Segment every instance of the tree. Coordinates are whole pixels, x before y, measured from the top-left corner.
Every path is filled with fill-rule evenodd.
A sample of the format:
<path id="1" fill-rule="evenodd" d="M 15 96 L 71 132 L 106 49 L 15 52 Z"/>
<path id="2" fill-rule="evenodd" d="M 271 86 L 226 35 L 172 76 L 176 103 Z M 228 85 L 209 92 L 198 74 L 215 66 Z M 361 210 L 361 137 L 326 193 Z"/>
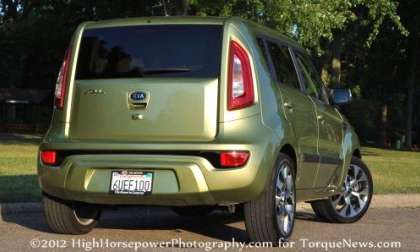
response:
<path id="1" fill-rule="evenodd" d="M 313 1 L 301 0 L 197 0 L 193 2 L 197 7 L 197 15 L 232 16 L 240 16 L 264 24 L 295 38 L 306 47 L 311 48 L 320 55 L 324 52 L 321 43 L 323 41 L 334 41 L 334 35 L 347 26 L 360 18 L 364 18 L 360 23 L 365 26 L 369 26 L 371 31 L 362 43 L 369 46 L 378 34 L 381 24 L 388 18 L 394 23 L 396 28 L 405 33 L 405 31 L 396 12 L 397 6 L 396 2 L 389 0 L 319 0 Z M 366 9 L 365 15 L 359 15 L 360 9 Z"/>
<path id="2" fill-rule="evenodd" d="M 164 10 L 165 16 L 174 15 L 180 16 L 187 15 L 189 7 L 189 0 L 162 0 L 161 2 Z"/>
<path id="3" fill-rule="evenodd" d="M 352 110 L 354 123 L 363 136 L 369 137 L 376 136 L 375 141 L 385 144 L 390 139 L 401 138 L 401 134 L 407 134 L 407 145 L 414 141 L 413 129 L 420 126 L 420 119 L 413 112 L 420 104 L 416 102 L 420 96 L 415 90 L 418 72 L 417 63 L 417 49 L 419 42 L 417 28 L 420 2 L 412 0 L 274 0 L 89 0 L 0 0 L 0 86 L 5 87 L 26 87 L 48 89 L 53 89 L 58 69 L 69 40 L 77 25 L 83 21 L 131 17 L 165 15 L 165 10 L 168 15 L 228 16 L 240 16 L 273 28 L 295 39 L 315 55 L 324 80 L 329 86 L 340 86 L 352 88 L 357 98 L 355 107 L 364 108 L 364 113 Z M 381 134 L 376 133 L 380 127 Z"/>
<path id="4" fill-rule="evenodd" d="M 4 20 L 13 20 L 17 18 L 17 14 L 18 12 L 17 8 L 20 3 L 20 1 L 16 0 L 1 0 L 0 3 L 0 5 L 3 15 L 2 15 Z"/>
<path id="5" fill-rule="evenodd" d="M 401 5 L 401 13 L 405 13 L 404 14 L 403 22 L 407 24 L 410 34 L 407 39 L 407 50 L 408 54 L 407 58 L 408 64 L 408 71 L 406 80 L 407 82 L 407 103 L 406 134 L 406 146 L 409 148 L 413 145 L 413 122 L 414 100 L 416 77 L 418 70 L 417 66 L 419 61 L 417 60 L 419 53 L 418 48 L 420 45 L 420 31 L 418 26 L 420 25 L 420 5 L 415 1 L 404 1 Z"/>

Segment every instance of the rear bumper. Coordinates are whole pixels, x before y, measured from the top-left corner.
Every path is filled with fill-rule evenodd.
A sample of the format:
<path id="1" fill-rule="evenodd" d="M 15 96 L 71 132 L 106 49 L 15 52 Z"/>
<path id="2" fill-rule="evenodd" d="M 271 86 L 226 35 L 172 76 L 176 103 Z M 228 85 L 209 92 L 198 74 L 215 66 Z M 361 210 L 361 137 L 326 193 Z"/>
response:
<path id="1" fill-rule="evenodd" d="M 263 153 L 252 151 L 251 157 L 246 166 L 241 168 L 223 170 L 214 168 L 205 158 L 193 156 L 149 155 L 124 155 L 120 154 L 94 155 L 73 155 L 65 159 L 61 167 L 54 167 L 44 166 L 40 162 L 38 168 L 39 180 L 42 190 L 46 193 L 60 198 L 98 204 L 132 204 L 155 205 L 204 205 L 229 204 L 247 201 L 257 196 L 261 191 L 265 183 L 266 171 L 261 165 Z M 111 172 L 116 170 L 152 171 L 154 175 L 153 190 L 151 195 L 139 196 L 115 195 L 109 192 L 111 177 Z"/>
<path id="2" fill-rule="evenodd" d="M 269 169 L 273 164 L 266 157 L 265 149 L 255 145 L 250 151 L 251 155 L 245 167 L 231 169 L 215 169 L 206 158 L 194 156 L 113 154 L 99 155 L 73 155 L 66 158 L 60 167 L 45 166 L 38 160 L 38 175 L 41 188 L 46 193 L 59 198 L 90 203 L 117 205 L 123 204 L 138 205 L 184 206 L 189 205 L 220 205 L 238 203 L 248 201 L 258 196 L 264 188 Z M 111 172 L 117 170 L 150 171 L 154 173 L 153 191 L 151 195 L 141 196 L 115 195 L 109 192 L 111 177 Z"/>
<path id="3" fill-rule="evenodd" d="M 245 202 L 255 198 L 263 191 L 270 172 L 277 157 L 278 139 L 274 133 L 263 125 L 259 116 L 219 124 L 218 138 L 214 141 L 206 143 L 138 143 L 73 141 L 66 140 L 64 136 L 51 129 L 40 146 L 40 150 L 48 150 L 69 151 L 73 153 L 65 158 L 60 167 L 53 167 L 45 166 L 38 160 L 38 166 L 39 182 L 42 190 L 46 193 L 59 198 L 90 203 L 116 205 L 120 204 L 143 205 L 179 206 L 192 205 L 221 205 Z M 129 170 L 150 171 L 154 172 L 152 195 L 142 196 L 113 195 L 109 192 L 111 172 L 115 170 Z M 250 157 L 245 167 L 230 169 L 217 169 L 203 156 L 163 154 L 172 151 L 188 151 L 201 151 L 246 150 L 250 152 Z M 79 154 L 91 150 L 96 150 L 95 154 Z M 153 151 L 153 155 L 149 154 L 137 154 L 146 151 Z M 99 150 L 102 150 L 109 154 L 101 154 Z"/>

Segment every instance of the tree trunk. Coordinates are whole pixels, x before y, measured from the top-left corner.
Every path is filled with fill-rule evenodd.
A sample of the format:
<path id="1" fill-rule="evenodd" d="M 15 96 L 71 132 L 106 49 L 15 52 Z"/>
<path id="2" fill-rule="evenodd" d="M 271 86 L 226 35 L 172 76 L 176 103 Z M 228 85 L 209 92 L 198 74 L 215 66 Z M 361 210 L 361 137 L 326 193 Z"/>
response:
<path id="1" fill-rule="evenodd" d="M 414 96 L 415 88 L 416 77 L 417 59 L 417 49 L 419 40 L 418 35 L 418 30 L 417 26 L 414 26 L 410 34 L 409 39 L 409 71 L 407 83 L 408 88 L 407 91 L 407 104 L 406 139 L 406 147 L 411 148 L 413 141 L 412 135 L 413 117 Z"/>
<path id="2" fill-rule="evenodd" d="M 166 0 L 162 0 L 162 3 L 161 1 L 163 8 L 164 16 L 169 16 L 168 10 L 167 7 Z"/>
<path id="3" fill-rule="evenodd" d="M 336 87 L 341 87 L 341 79 L 342 69 L 341 62 L 343 47 L 344 45 L 343 36 L 339 33 L 334 34 L 334 35 L 334 40 L 331 42 L 326 50 L 325 54 L 322 58 L 321 74 L 321 78 L 327 86 Z"/>
<path id="4" fill-rule="evenodd" d="M 415 77 L 416 73 L 415 72 L 416 64 L 414 59 L 414 64 L 412 61 L 410 64 L 410 71 L 408 83 L 408 91 L 407 96 L 408 94 L 407 101 L 407 115 L 406 136 L 406 144 L 408 148 L 410 148 L 412 144 L 412 134 L 413 114 L 413 105 L 415 85 Z"/>
<path id="5" fill-rule="evenodd" d="M 165 17 L 166 16 L 176 15 L 180 16 L 187 15 L 189 6 L 189 0 L 173 0 L 169 1 L 163 0 L 161 2 L 163 9 Z"/>
<path id="6" fill-rule="evenodd" d="M 385 103 L 382 107 L 381 112 L 381 119 L 380 134 L 379 138 L 380 136 L 379 142 L 381 146 L 385 148 L 389 147 L 388 139 L 387 134 L 388 115 L 388 107 Z"/>
<path id="7" fill-rule="evenodd" d="M 4 18 L 5 20 L 9 20 L 11 19 L 14 21 L 16 21 L 17 15 L 17 9 L 18 5 L 17 1 L 9 0 L 2 0 L 2 5 L 4 14 Z"/>
<path id="8" fill-rule="evenodd" d="M 321 60 L 321 67 L 320 72 L 321 78 L 324 84 L 326 84 L 328 88 L 329 87 L 331 83 L 331 76 L 330 72 L 331 64 L 331 51 L 329 48 L 322 57 Z"/>
<path id="9" fill-rule="evenodd" d="M 341 85 L 341 59 L 343 47 L 343 44 L 342 37 L 338 34 L 333 42 L 332 50 L 331 65 L 331 83 L 333 87 L 340 87 Z"/>
<path id="10" fill-rule="evenodd" d="M 184 16 L 187 15 L 188 11 L 189 4 L 189 0 L 177 0 L 176 3 L 176 15 L 180 15 Z"/>

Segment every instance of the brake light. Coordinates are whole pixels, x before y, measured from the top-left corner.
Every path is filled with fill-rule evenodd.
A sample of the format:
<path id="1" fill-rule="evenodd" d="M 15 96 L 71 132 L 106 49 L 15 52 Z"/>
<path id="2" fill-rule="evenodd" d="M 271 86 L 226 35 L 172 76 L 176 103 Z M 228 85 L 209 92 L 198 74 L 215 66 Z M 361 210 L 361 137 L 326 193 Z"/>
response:
<path id="1" fill-rule="evenodd" d="M 71 57 L 71 50 L 72 49 L 68 48 L 65 54 L 65 56 L 62 64 L 60 70 L 57 80 L 55 91 L 55 99 L 54 104 L 57 109 L 63 109 L 65 96 L 69 79 L 69 72 Z"/>
<path id="2" fill-rule="evenodd" d="M 41 153 L 40 154 L 42 163 L 46 165 L 56 165 L 57 163 L 57 152 L 55 151 L 41 151 Z"/>
<path id="3" fill-rule="evenodd" d="M 228 110 L 235 110 L 244 108 L 250 106 L 254 103 L 254 94 L 253 79 L 249 55 L 243 47 L 238 43 L 234 41 L 231 41 L 230 46 L 229 66 L 228 75 Z"/>
<path id="4" fill-rule="evenodd" d="M 247 162 L 249 158 L 250 155 L 248 151 L 229 151 L 225 152 L 221 152 L 220 155 L 220 163 L 221 167 L 226 167 L 224 168 L 233 167 L 240 167 L 244 166 Z"/>

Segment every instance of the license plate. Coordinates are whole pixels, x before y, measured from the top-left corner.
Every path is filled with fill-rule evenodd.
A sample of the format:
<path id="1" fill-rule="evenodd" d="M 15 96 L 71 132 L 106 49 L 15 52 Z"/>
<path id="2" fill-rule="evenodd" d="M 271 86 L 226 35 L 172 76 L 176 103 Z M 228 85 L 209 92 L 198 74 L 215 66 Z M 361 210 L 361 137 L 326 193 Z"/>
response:
<path id="1" fill-rule="evenodd" d="M 144 195 L 151 194 L 152 190 L 153 180 L 153 172 L 131 171 L 112 171 L 111 177 L 110 192 L 114 194 L 127 195 Z"/>

